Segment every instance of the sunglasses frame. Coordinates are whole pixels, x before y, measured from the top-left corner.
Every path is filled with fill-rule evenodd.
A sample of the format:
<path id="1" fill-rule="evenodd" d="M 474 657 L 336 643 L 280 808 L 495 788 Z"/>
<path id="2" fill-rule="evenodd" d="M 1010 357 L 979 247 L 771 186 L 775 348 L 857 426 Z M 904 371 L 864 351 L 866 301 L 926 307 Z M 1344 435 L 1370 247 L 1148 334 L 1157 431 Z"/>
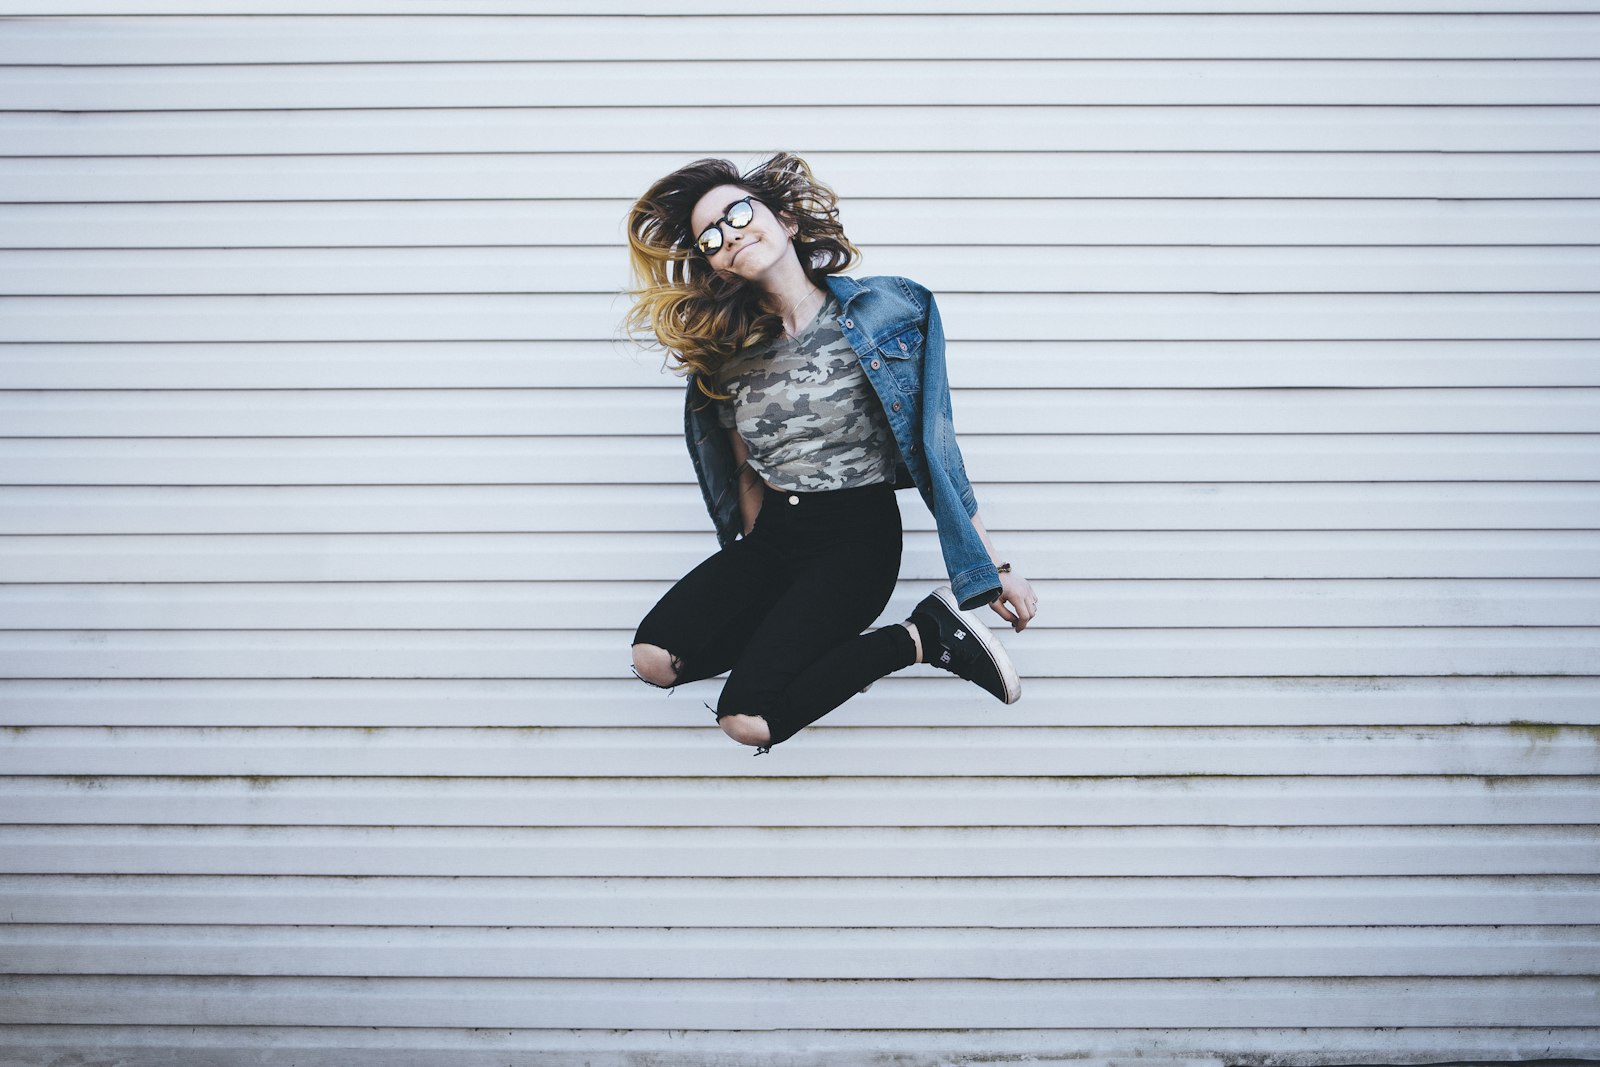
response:
<path id="1" fill-rule="evenodd" d="M 721 250 L 727 244 L 720 227 L 725 223 L 733 229 L 745 229 L 754 219 L 754 193 L 726 205 L 723 215 L 703 229 L 695 238 L 695 248 L 703 255 L 709 258 Z M 741 204 L 746 204 L 749 214 L 743 223 L 735 223 L 731 217 L 733 210 Z M 710 249 L 704 248 L 704 243 L 714 231 L 716 235 L 716 245 Z"/>

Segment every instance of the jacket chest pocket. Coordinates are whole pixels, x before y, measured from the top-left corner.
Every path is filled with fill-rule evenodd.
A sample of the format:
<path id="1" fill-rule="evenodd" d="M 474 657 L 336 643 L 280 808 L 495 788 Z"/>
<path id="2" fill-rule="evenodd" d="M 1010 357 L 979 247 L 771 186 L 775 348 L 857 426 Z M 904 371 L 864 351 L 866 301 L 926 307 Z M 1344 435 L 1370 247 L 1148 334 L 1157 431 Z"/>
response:
<path id="1" fill-rule="evenodd" d="M 884 358 L 884 362 L 896 384 L 904 394 L 915 394 L 921 391 L 923 339 L 920 329 L 913 327 L 892 336 L 880 345 L 879 351 Z"/>

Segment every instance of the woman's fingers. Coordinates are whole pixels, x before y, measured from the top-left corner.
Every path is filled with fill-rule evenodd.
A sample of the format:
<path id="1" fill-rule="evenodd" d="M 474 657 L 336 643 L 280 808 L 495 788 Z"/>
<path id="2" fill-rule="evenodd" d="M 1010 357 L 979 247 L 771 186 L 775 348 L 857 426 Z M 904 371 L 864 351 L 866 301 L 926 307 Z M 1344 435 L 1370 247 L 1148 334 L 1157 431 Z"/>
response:
<path id="1" fill-rule="evenodd" d="M 1018 574 L 1006 573 L 1001 576 L 1002 582 L 1001 594 L 989 604 L 992 609 L 1010 624 L 1015 631 L 1021 632 L 1035 616 L 1037 608 L 1037 598 L 1030 584 Z"/>

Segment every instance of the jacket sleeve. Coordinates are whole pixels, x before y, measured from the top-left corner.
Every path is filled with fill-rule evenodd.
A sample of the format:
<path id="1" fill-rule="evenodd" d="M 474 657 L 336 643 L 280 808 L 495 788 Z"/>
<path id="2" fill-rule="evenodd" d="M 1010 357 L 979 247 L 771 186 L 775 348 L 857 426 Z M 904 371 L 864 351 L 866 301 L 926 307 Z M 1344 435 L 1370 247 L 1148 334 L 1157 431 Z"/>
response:
<path id="1" fill-rule="evenodd" d="M 928 309 L 924 320 L 925 354 L 923 373 L 923 406 L 924 448 L 937 447 L 949 478 L 969 519 L 978 513 L 979 506 L 967 472 L 954 429 L 953 409 L 944 354 L 945 340 L 940 316 L 935 298 L 931 292 L 924 289 Z M 929 440 L 929 428 L 933 428 L 938 440 Z"/>
<path id="2" fill-rule="evenodd" d="M 739 515 L 737 482 L 738 468 L 726 431 L 719 425 L 716 403 L 700 392 L 695 377 L 690 376 L 686 387 L 684 421 L 685 439 L 700 488 L 720 546 L 724 547 L 736 540 L 743 528 Z"/>
<path id="3" fill-rule="evenodd" d="M 940 544 L 955 595 L 962 608 L 971 608 L 992 602 L 1002 589 L 997 569 L 972 521 L 979 507 L 956 438 L 944 350 L 946 340 L 936 303 L 930 291 L 920 289 L 925 298 L 922 415 L 922 442 L 930 478 L 935 484 L 934 512 L 939 531 Z"/>

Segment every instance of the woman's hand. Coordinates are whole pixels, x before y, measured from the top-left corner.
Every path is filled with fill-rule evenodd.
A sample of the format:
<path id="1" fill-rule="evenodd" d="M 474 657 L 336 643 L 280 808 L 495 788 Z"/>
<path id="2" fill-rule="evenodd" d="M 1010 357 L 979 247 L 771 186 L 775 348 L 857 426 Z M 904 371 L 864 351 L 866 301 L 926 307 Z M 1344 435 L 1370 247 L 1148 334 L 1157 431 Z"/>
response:
<path id="1" fill-rule="evenodd" d="M 1000 595 L 989 606 L 1011 625 L 1014 631 L 1021 632 L 1036 615 L 1038 601 L 1031 585 L 1024 577 L 1016 573 L 1005 573 L 1000 575 L 1001 585 Z"/>
<path id="2" fill-rule="evenodd" d="M 1036 614 L 1038 599 L 1029 582 L 1019 574 L 1011 573 L 1008 566 L 1006 571 L 1000 574 L 1001 591 L 998 597 L 990 603 L 990 607 L 1018 632 L 1022 631 Z M 993 561 L 999 567 L 1003 557 L 999 555 L 980 516 L 976 513 L 971 516 L 972 524 Z"/>

